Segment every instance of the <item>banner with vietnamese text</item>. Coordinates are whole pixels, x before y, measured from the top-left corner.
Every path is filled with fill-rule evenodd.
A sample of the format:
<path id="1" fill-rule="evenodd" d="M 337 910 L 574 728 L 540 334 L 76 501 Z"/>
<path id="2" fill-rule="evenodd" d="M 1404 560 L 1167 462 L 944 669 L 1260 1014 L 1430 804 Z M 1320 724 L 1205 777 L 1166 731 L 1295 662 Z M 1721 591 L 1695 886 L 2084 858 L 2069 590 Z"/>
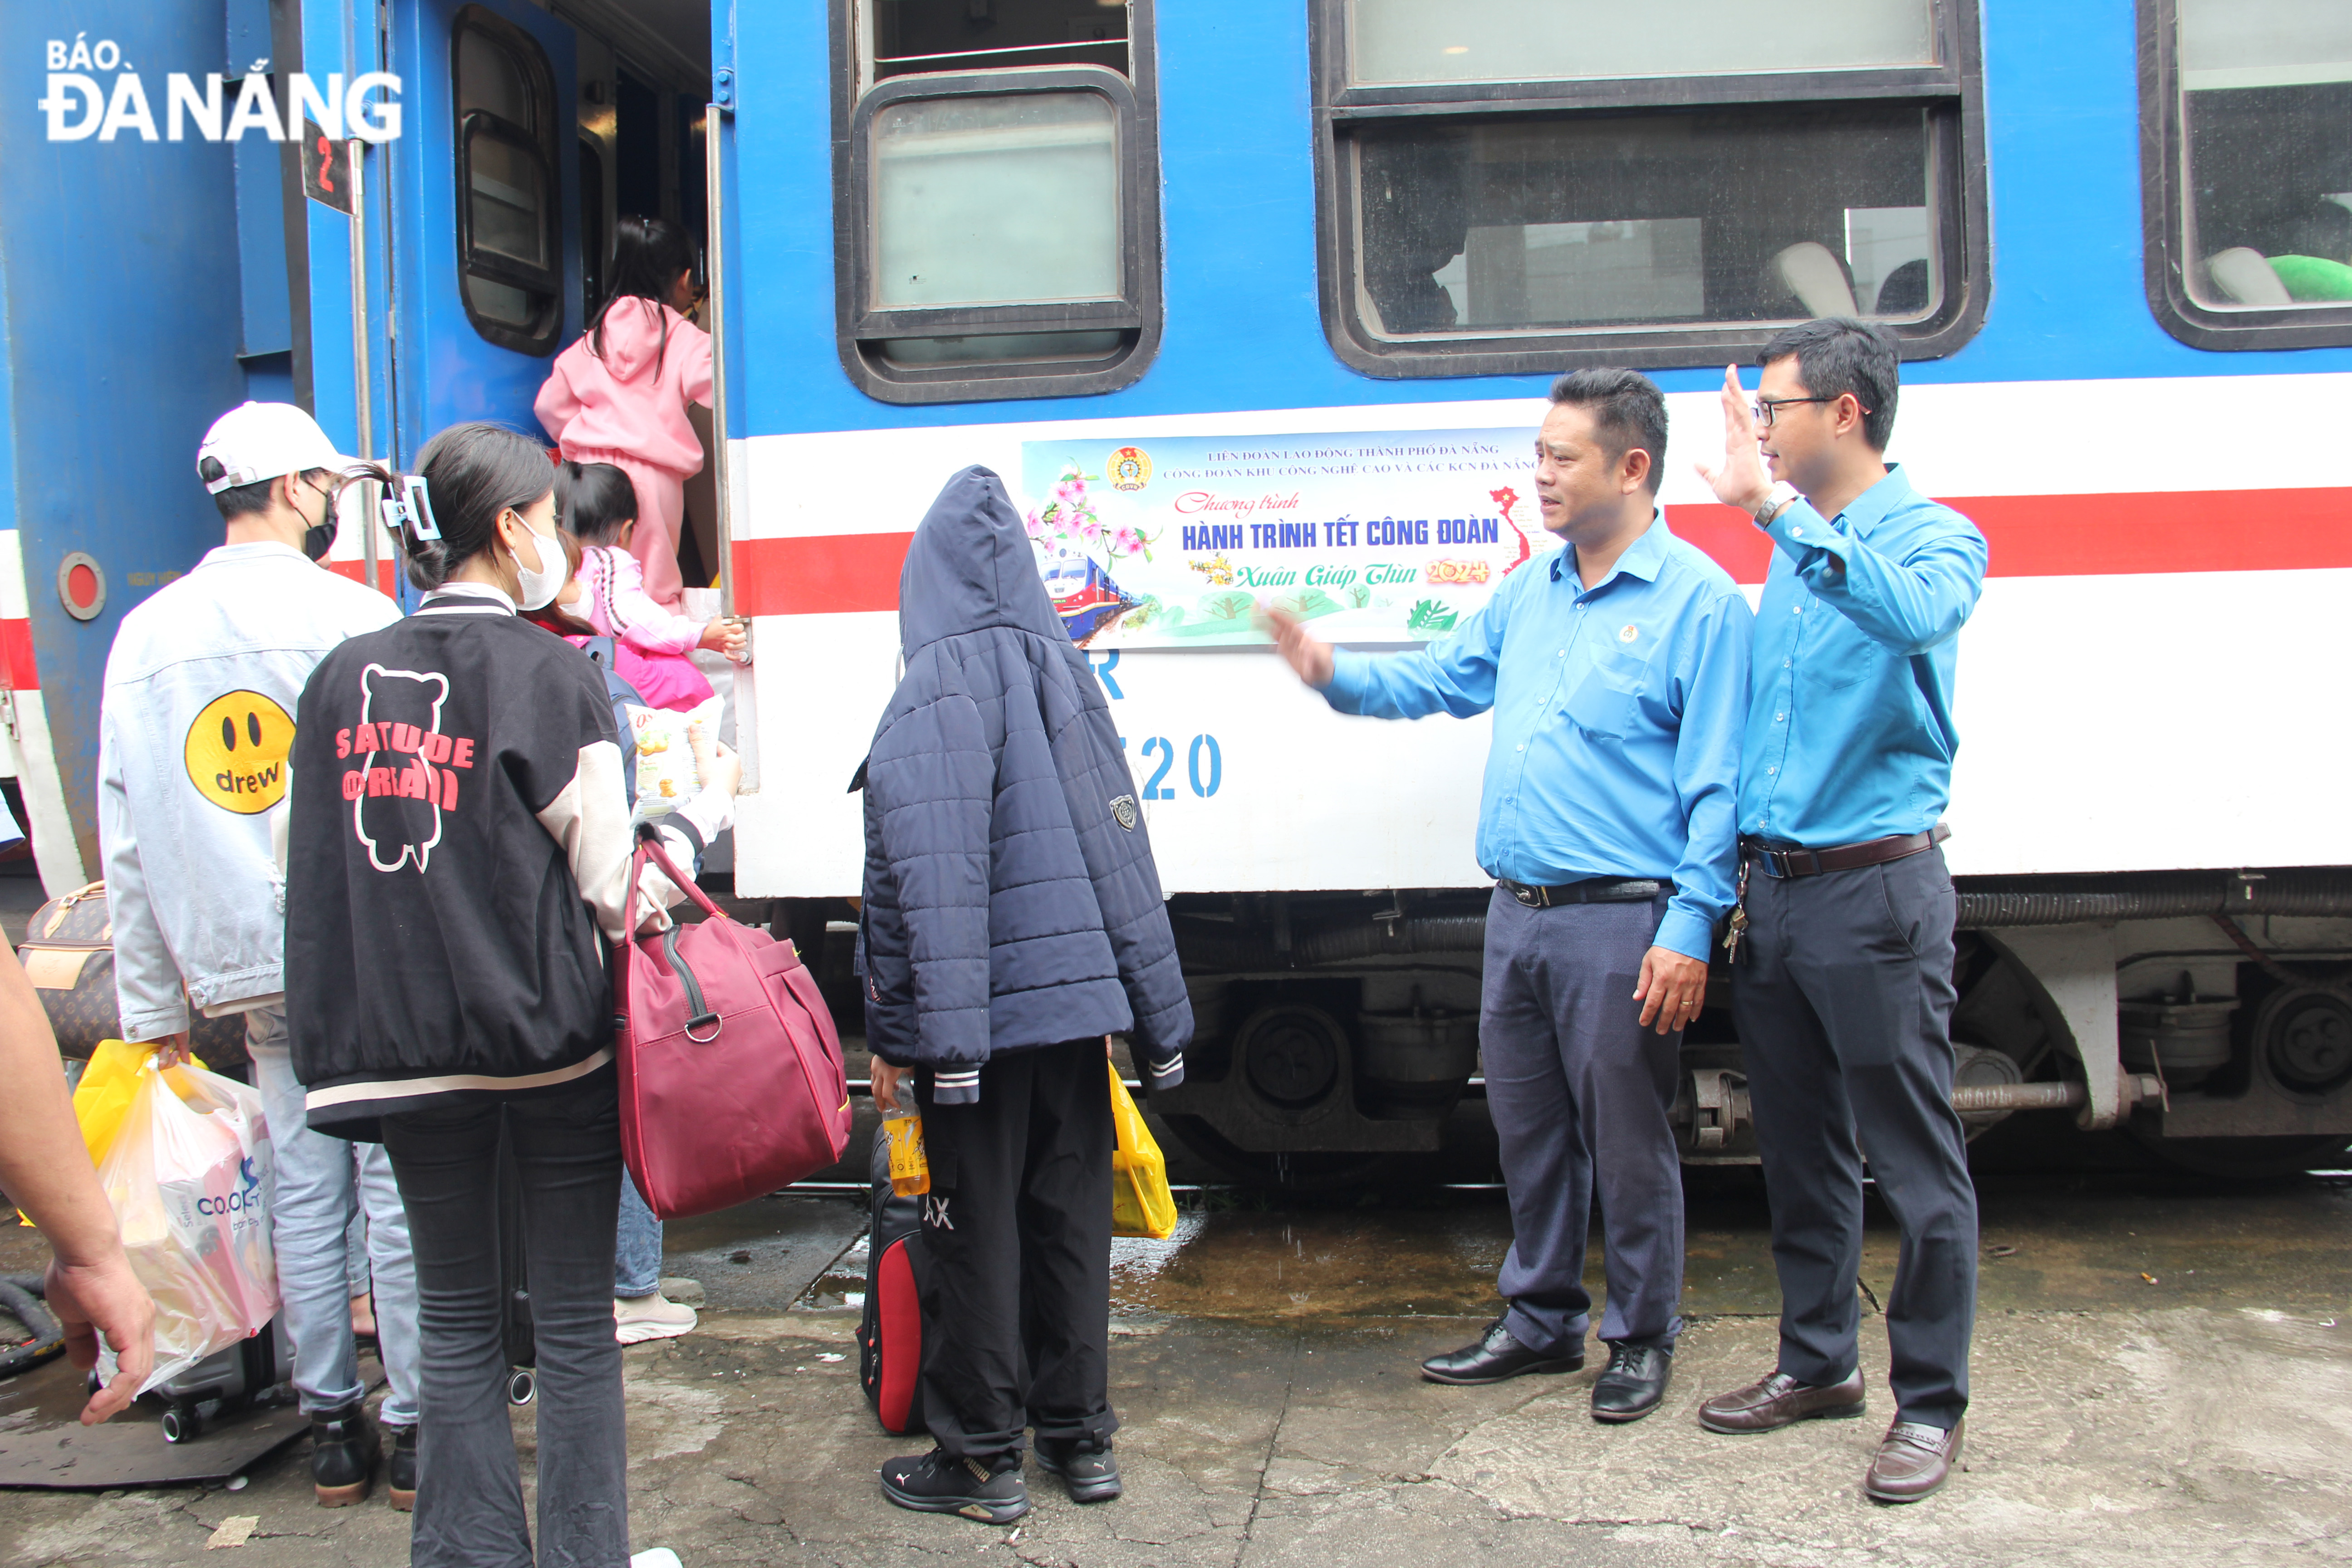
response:
<path id="1" fill-rule="evenodd" d="M 1507 574 L 1559 546 L 1542 528 L 1533 492 L 1532 428 L 1024 442 L 1020 494 L 1045 580 L 1075 637 L 1094 647 L 1184 647 L 1265 641 L 1253 613 L 1266 605 L 1309 620 L 1326 641 L 1414 644 L 1441 637 L 1481 607 Z"/>

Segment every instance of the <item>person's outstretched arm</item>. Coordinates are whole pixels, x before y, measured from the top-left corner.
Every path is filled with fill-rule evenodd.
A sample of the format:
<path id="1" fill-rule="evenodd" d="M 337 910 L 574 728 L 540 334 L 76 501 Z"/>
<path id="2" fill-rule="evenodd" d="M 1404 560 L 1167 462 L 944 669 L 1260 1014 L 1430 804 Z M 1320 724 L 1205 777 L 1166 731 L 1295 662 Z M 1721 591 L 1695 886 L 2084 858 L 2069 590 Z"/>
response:
<path id="1" fill-rule="evenodd" d="M 614 546 L 598 547 L 598 568 L 609 595 L 603 606 L 610 615 L 614 634 L 642 651 L 656 654 L 681 654 L 704 643 L 706 623 L 664 608 L 645 591 L 642 564 L 626 550 Z"/>
<path id="2" fill-rule="evenodd" d="M 1501 589 L 1469 621 L 1423 650 L 1376 656 L 1336 648 L 1317 637 L 1304 621 L 1267 605 L 1257 611 L 1257 624 L 1273 637 L 1275 649 L 1309 688 L 1318 691 L 1338 712 L 1390 719 L 1414 719 L 1443 711 L 1462 719 L 1486 711 L 1493 704 L 1501 643 L 1507 619 L 1506 589 Z"/>
<path id="3" fill-rule="evenodd" d="M 120 1239 L 115 1215 L 97 1178 L 74 1115 L 49 1022 L 20 963 L 12 954 L 0 963 L 0 1080 L 10 1087 L 0 1098 L 0 1184 L 46 1237 L 55 1255 L 47 1273 L 46 1300 L 65 1330 L 69 1359 L 79 1368 L 96 1364 L 98 1331 L 118 1352 L 114 1380 L 89 1401 L 80 1419 L 90 1426 L 128 1406 L 152 1369 L 155 1306 L 133 1273 Z"/>

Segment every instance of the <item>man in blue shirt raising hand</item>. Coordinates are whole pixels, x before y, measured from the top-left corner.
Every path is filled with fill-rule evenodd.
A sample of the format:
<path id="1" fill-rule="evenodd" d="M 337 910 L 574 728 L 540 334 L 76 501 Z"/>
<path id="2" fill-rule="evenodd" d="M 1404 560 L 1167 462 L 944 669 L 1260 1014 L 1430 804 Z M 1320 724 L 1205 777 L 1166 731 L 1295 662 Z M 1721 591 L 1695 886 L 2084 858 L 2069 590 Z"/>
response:
<path id="1" fill-rule="evenodd" d="M 1957 635 L 1977 602 L 1988 560 L 1984 538 L 1962 515 L 1921 496 L 1884 459 L 1899 391 L 1897 353 L 1884 328 L 1830 319 L 1784 331 L 1767 345 L 1754 405 L 1729 368 L 1722 393 L 1727 447 L 1720 468 L 1700 467 L 1719 500 L 1748 510 L 1776 545 L 1759 608 L 1741 783 L 1742 910 L 1734 916 L 1733 999 L 1772 1214 L 1773 1247 L 1783 1299 L 1778 1368 L 1759 1383 L 1704 1402 L 1701 1423 L 1718 1433 L 1761 1432 L 1810 1417 L 1860 1415 L 1865 1395 L 1856 1360 L 1864 1160 L 1901 1230 L 1899 1264 L 1885 1308 L 1896 1415 L 1864 1479 L 1867 1494 L 1880 1502 L 1913 1501 L 1940 1487 L 1959 1455 L 1976 1283 L 1977 1208 L 1952 1097 L 1955 893 L 1939 847 L 1956 738 L 1952 717 Z"/>
<path id="2" fill-rule="evenodd" d="M 1568 545 L 1509 575 L 1480 613 L 1426 651 L 1379 657 L 1330 648 L 1281 613 L 1266 612 L 1285 659 L 1339 711 L 1391 719 L 1495 712 L 1475 851 L 1497 884 L 1486 923 L 1480 1044 L 1516 1235 L 1497 1283 L 1510 1308 L 1471 1346 L 1423 1363 L 1429 1380 L 1468 1384 L 1581 1368 L 1591 1301 L 1580 1280 L 1595 1184 L 1603 1211 L 1608 1291 L 1601 1334 L 1612 1352 L 1591 1396 L 1601 1422 L 1634 1421 L 1656 1407 L 1669 1384 L 1684 1258 L 1684 1215 L 1677 1144 L 1667 1117 L 1679 1086 L 1679 1033 L 1702 1007 L 1712 927 L 1734 900 L 1737 780 L 1753 618 L 1732 580 L 1702 552 L 1671 534 L 1655 501 L 1667 417 L 1658 387 L 1633 371 L 1593 369 L 1561 377 L 1536 444 L 1536 485 L 1545 527 Z"/>

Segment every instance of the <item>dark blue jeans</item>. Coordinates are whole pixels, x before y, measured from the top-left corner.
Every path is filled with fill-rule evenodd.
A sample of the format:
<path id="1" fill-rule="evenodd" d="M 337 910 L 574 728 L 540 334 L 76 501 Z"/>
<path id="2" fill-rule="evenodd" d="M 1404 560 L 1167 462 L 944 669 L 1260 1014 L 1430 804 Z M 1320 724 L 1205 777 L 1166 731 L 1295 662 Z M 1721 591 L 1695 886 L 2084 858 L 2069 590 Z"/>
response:
<path id="1" fill-rule="evenodd" d="M 531 1568 L 533 1558 L 507 1404 L 497 1159 L 502 1120 L 520 1172 L 524 1242 L 537 1343 L 539 1563 L 548 1568 L 624 1568 L 629 1556 L 621 1352 L 614 1336 L 612 1297 L 621 1162 L 615 1073 L 608 1067 L 561 1089 L 384 1117 L 383 1134 L 409 1219 L 419 1284 L 421 1363 L 420 1480 L 411 1542 L 414 1568 Z"/>

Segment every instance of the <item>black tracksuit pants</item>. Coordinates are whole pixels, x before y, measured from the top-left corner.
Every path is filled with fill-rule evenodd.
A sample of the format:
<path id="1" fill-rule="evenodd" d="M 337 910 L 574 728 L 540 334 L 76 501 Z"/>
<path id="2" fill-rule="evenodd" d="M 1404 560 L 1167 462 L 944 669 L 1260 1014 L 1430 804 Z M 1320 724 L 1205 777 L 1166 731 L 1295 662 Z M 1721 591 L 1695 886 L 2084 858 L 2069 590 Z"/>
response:
<path id="1" fill-rule="evenodd" d="M 1113 1130 L 1103 1040 L 1099 1037 L 998 1056 L 982 1068 L 977 1104 L 934 1105 L 929 1071 L 915 1076 L 932 1189 L 923 1203 L 923 1239 L 930 1261 L 923 1294 L 922 1403 L 929 1430 L 947 1454 L 994 1462 L 1018 1458 L 1027 1426 L 1043 1438 L 1107 1440 L 1118 1425 L 1108 1404 L 1107 1364 Z"/>

